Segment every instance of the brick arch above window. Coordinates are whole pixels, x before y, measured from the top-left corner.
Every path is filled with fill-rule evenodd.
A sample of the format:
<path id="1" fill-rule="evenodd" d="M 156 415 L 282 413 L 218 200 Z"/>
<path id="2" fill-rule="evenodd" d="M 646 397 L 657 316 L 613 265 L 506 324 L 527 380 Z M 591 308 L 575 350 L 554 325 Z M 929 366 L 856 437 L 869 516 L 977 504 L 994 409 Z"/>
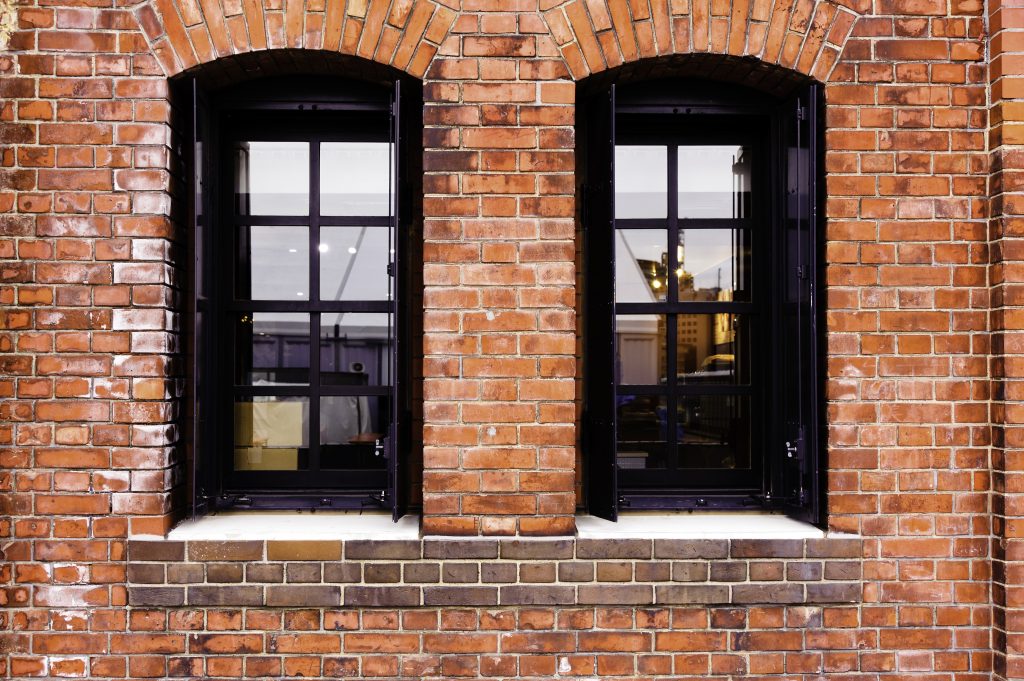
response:
<path id="1" fill-rule="evenodd" d="M 279 48 L 317 50 L 354 56 L 386 65 L 422 78 L 457 16 L 453 9 L 432 0 L 415 0 L 393 3 L 389 0 L 280 0 L 273 2 L 258 0 L 148 0 L 135 9 L 137 18 L 166 75 L 171 76 L 222 57 Z"/>
<path id="2" fill-rule="evenodd" d="M 822 81 L 827 80 L 857 19 L 870 5 L 862 0 L 739 0 L 730 3 L 713 0 L 567 0 L 544 12 L 545 21 L 573 77 L 579 79 L 624 65 L 657 57 L 707 53 L 749 58 L 753 61 L 782 66 Z"/>

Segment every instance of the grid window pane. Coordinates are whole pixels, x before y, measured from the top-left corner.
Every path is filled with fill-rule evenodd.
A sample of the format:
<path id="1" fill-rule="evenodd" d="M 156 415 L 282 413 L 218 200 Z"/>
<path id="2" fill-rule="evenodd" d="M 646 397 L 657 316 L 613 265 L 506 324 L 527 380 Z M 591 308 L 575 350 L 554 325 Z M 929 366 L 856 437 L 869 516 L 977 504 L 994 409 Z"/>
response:
<path id="1" fill-rule="evenodd" d="M 320 213 L 326 216 L 386 216 L 390 214 L 391 145 L 387 142 L 333 142 L 320 144 Z"/>
<path id="2" fill-rule="evenodd" d="M 239 471 L 277 471 L 300 470 L 308 468 L 309 399 L 305 397 L 237 397 L 234 404 L 234 470 Z"/>
<path id="3" fill-rule="evenodd" d="M 751 153 L 746 147 L 734 145 L 718 145 L 714 146 L 684 146 L 678 148 L 678 181 L 677 194 L 679 218 L 744 218 L 750 216 L 751 164 Z"/>
<path id="4" fill-rule="evenodd" d="M 236 143 L 234 177 L 235 207 L 239 215 L 309 215 L 309 144 L 305 142 L 285 142 L 243 141 Z"/>
<path id="5" fill-rule="evenodd" d="M 664 385 L 667 375 L 667 350 L 666 315 L 650 314 L 616 316 L 616 345 L 617 349 L 616 368 L 616 382 L 621 385 Z"/>
<path id="6" fill-rule="evenodd" d="M 309 301 L 309 228 L 305 226 L 240 226 L 238 230 L 237 250 L 238 254 L 236 277 L 236 298 L 243 300 L 272 300 Z"/>
<path id="7" fill-rule="evenodd" d="M 615 147 L 615 219 L 646 218 L 666 218 L 668 213 L 667 146 L 620 145 Z"/>

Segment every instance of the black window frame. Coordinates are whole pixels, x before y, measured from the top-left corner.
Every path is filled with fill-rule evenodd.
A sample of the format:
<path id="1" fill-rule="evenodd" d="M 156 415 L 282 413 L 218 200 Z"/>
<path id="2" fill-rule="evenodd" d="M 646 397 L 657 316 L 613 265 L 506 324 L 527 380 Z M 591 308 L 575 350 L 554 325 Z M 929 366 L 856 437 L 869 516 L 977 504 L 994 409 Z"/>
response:
<path id="1" fill-rule="evenodd" d="M 422 86 L 408 76 L 370 82 L 323 75 L 265 78 L 208 93 L 199 74 L 175 84 L 185 117 L 183 154 L 189 226 L 185 338 L 185 359 L 191 370 L 186 383 L 184 420 L 188 453 L 193 517 L 219 509 L 387 509 L 396 521 L 407 511 L 409 490 L 407 458 L 411 442 L 411 358 L 408 351 L 413 322 L 411 310 L 412 236 L 421 205 L 415 198 L 421 185 Z M 374 447 L 385 463 L 380 470 L 331 469 L 279 472 L 233 471 L 233 398 L 242 395 L 302 393 L 313 398 L 309 410 L 310 460 L 316 459 L 319 411 L 312 404 L 322 396 L 353 393 L 386 399 L 390 420 L 388 431 Z M 241 140 L 310 141 L 310 211 L 308 216 L 237 216 L 230 176 L 232 143 Z M 233 316 L 261 311 L 310 313 L 310 379 L 307 387 L 267 389 L 235 386 L 233 358 Z M 309 227 L 310 293 L 308 301 L 244 301 L 235 299 L 235 237 L 239 224 L 269 225 L 301 224 Z M 355 141 L 371 138 L 391 144 L 391 205 L 388 217 L 319 216 L 319 141 Z M 386 267 L 392 293 L 386 301 L 321 301 L 316 293 L 319 285 L 318 228 L 338 225 L 387 229 L 394 253 Z M 318 313 L 371 312 L 389 314 L 388 386 L 327 386 L 320 381 Z"/>
<path id="2" fill-rule="evenodd" d="M 818 283 L 823 260 L 820 253 L 822 118 L 822 89 L 810 81 L 790 83 L 783 94 L 768 94 L 738 85 L 693 79 L 667 79 L 626 85 L 606 84 L 599 91 L 583 91 L 578 137 L 582 189 L 579 194 L 583 241 L 583 399 L 582 438 L 587 511 L 614 521 L 620 509 L 778 509 L 807 522 L 821 522 L 824 468 L 820 465 L 820 436 L 824 415 L 820 385 L 822 377 L 819 325 Z M 679 313 L 686 312 L 740 312 L 750 316 L 756 347 L 749 393 L 752 401 L 751 472 L 731 475 L 721 469 L 676 469 L 674 478 L 651 469 L 643 475 L 619 468 L 617 458 L 616 314 L 646 312 Z M 674 177 L 676 143 L 739 143 L 754 149 L 751 223 L 753 275 L 750 303 L 691 303 L 615 303 L 615 249 L 616 229 L 650 227 L 668 229 L 670 262 L 674 264 L 677 226 Z M 615 220 L 614 158 L 616 144 L 653 144 L 669 146 L 669 219 Z M 622 388 L 630 394 L 708 392 L 708 386 L 679 387 Z M 745 392 L 732 385 L 711 389 L 726 395 Z M 672 376 L 674 347 L 667 347 L 667 375 Z M 715 226 L 702 220 L 690 220 L 686 229 Z M 668 433 L 677 414 L 668 406 Z"/>

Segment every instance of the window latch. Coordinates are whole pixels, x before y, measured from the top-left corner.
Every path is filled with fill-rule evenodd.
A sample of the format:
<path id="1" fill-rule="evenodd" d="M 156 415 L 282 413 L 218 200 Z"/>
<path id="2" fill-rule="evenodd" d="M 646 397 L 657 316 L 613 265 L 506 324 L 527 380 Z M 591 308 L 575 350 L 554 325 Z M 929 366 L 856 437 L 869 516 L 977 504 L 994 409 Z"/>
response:
<path id="1" fill-rule="evenodd" d="M 798 453 L 798 445 L 796 442 L 786 441 L 785 447 L 787 454 L 787 458 L 796 458 Z"/>

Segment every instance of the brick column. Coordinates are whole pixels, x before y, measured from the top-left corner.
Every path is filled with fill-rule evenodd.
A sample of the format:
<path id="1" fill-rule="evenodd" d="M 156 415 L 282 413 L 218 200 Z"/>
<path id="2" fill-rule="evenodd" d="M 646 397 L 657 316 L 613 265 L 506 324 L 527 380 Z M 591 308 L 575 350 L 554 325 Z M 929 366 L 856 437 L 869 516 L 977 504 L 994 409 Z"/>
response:
<path id="1" fill-rule="evenodd" d="M 1024 498 L 1024 414 L 1021 407 L 1024 402 L 1024 323 L 1022 285 L 1024 278 L 1024 183 L 1024 68 L 1020 53 L 1024 51 L 1024 10 L 1014 3 L 994 0 L 988 5 L 990 34 L 990 101 L 991 215 L 990 228 L 991 250 L 990 283 L 992 290 L 992 362 L 993 390 L 992 417 L 994 446 L 992 452 L 993 484 L 993 629 L 994 667 L 997 678 L 1024 679 L 1024 564 L 1024 526 L 1021 522 Z"/>
<path id="2" fill-rule="evenodd" d="M 564 534 L 574 530 L 574 380 L 575 372 L 573 138 L 574 86 L 534 4 L 504 0 L 465 0 L 461 14 L 428 73 L 425 89 L 424 438 L 424 532 L 443 534 Z"/>

